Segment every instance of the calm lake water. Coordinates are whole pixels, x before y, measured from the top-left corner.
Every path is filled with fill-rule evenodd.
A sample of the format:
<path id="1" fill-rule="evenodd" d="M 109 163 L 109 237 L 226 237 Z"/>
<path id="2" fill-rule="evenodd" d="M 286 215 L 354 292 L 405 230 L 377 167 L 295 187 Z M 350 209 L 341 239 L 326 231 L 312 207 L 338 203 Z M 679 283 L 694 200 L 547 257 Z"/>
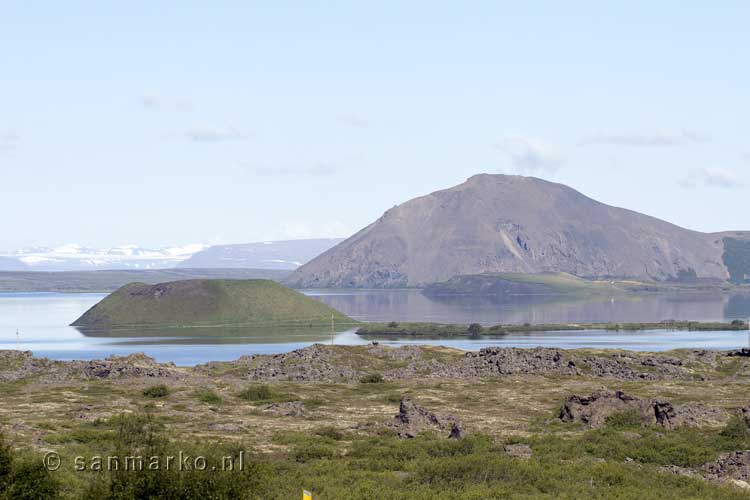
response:
<path id="1" fill-rule="evenodd" d="M 115 354 L 144 352 L 160 361 L 172 361 L 179 365 L 192 365 L 212 360 L 233 360 L 244 354 L 287 352 L 317 342 L 334 342 L 338 344 L 366 344 L 352 331 L 338 332 L 332 340 L 330 332 L 314 330 L 276 331 L 264 329 L 191 329 L 169 332 L 169 337 L 156 332 L 129 333 L 127 337 L 101 337 L 86 335 L 67 325 L 102 298 L 104 294 L 23 293 L 19 294 L 0 294 L 0 349 L 32 350 L 36 355 L 59 359 L 93 359 Z M 706 321 L 750 318 L 750 295 L 688 294 L 593 300 L 561 300 L 550 297 L 516 297 L 506 301 L 471 298 L 434 299 L 426 297 L 418 290 L 309 290 L 305 293 L 361 321 L 427 321 L 453 323 L 478 322 L 487 325 L 502 323 L 541 323 L 654 321 L 680 319 Z M 748 332 L 684 332 L 650 331 L 628 333 L 586 331 L 582 332 L 547 332 L 510 334 L 495 338 L 415 341 L 411 339 L 399 339 L 380 342 L 391 345 L 430 343 L 471 350 L 489 346 L 507 346 L 526 347 L 545 346 L 562 348 L 603 347 L 656 351 L 678 348 L 730 349 L 748 345 Z"/>

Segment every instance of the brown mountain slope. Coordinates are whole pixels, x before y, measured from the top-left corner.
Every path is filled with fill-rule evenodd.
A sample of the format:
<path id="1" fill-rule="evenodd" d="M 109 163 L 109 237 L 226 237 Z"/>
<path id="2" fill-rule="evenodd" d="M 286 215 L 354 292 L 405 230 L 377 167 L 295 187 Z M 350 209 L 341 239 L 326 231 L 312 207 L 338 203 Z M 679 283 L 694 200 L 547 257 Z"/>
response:
<path id="1" fill-rule="evenodd" d="M 298 269 L 285 282 L 295 287 L 380 287 L 419 286 L 448 279 L 456 275 L 489 272 L 565 272 L 582 277 L 629 277 L 653 280 L 663 280 L 687 276 L 728 279 L 729 274 L 723 261 L 725 234 L 712 235 L 688 230 L 643 214 L 602 204 L 566 186 L 531 177 L 479 174 L 457 186 L 414 199 L 388 210 L 380 219 Z M 735 233 L 744 238 L 748 233 Z"/>

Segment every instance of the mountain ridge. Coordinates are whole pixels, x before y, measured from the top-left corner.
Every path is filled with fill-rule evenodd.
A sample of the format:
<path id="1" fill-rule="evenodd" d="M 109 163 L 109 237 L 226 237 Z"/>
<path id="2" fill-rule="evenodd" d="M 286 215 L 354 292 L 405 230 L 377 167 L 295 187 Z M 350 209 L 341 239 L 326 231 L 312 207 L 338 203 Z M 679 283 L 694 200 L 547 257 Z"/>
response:
<path id="1" fill-rule="evenodd" d="M 477 174 L 461 184 L 418 197 L 389 209 L 378 219 L 348 239 L 296 270 L 285 282 L 294 287 L 384 287 L 423 286 L 459 275 L 493 272 L 535 273 L 546 272 L 564 272 L 584 278 L 626 277 L 657 281 L 693 277 L 731 279 L 723 257 L 725 239 L 749 239 L 749 232 L 700 233 L 629 209 L 610 206 L 593 199 L 565 185 L 533 177 Z"/>
<path id="2" fill-rule="evenodd" d="M 176 268 L 259 268 L 285 270 L 295 269 L 342 241 L 342 238 L 319 238 L 309 239 L 266 241 L 240 244 L 214 245 L 198 252 L 177 264 Z"/>

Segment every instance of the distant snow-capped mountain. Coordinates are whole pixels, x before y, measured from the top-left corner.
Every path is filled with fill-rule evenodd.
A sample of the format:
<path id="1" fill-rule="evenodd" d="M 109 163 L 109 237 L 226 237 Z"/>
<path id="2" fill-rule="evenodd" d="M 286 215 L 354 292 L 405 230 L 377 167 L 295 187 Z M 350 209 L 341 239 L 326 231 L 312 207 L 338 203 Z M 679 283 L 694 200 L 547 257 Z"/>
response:
<path id="1" fill-rule="evenodd" d="M 87 247 L 75 244 L 69 244 L 57 247 L 35 247 L 9 252 L 0 252 L 0 270 L 57 271 L 74 271 L 104 269 L 159 269 L 175 267 L 177 264 L 209 246 L 204 244 L 191 244 L 179 247 L 171 247 L 159 249 L 153 249 L 143 248 L 136 245 L 126 245 L 103 249 Z"/>
<path id="2" fill-rule="evenodd" d="M 216 245 L 196 253 L 177 265 L 182 268 L 245 268 L 291 270 L 295 269 L 339 243 L 342 239 L 329 238 L 325 239 L 307 239 L 276 241 L 267 241 L 242 244 Z"/>
<path id="3" fill-rule="evenodd" d="M 105 249 L 86 247 L 74 243 L 56 247 L 37 247 L 8 252 L 0 252 L 0 271 L 64 271 L 119 270 L 125 269 L 138 270 L 181 268 L 205 269 L 214 268 L 293 270 L 342 241 L 341 239 L 305 239 L 301 240 L 269 241 L 243 244 L 221 245 L 192 244 L 158 249 L 145 248 L 135 245 L 124 245 Z"/>

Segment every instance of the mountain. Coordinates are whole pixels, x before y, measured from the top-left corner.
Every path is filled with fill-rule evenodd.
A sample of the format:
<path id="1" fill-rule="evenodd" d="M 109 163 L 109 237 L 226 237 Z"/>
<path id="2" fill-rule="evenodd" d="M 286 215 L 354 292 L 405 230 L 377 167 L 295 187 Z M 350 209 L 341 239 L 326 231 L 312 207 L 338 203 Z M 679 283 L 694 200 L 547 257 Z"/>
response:
<path id="1" fill-rule="evenodd" d="M 249 268 L 290 270 L 295 269 L 339 243 L 343 239 L 304 239 L 300 240 L 272 241 L 243 244 L 216 245 L 196 253 L 178 264 L 178 267 L 193 268 Z"/>
<path id="2" fill-rule="evenodd" d="M 342 239 L 304 239 L 302 240 L 271 241 L 243 244 L 219 245 L 191 244 L 180 247 L 169 247 L 157 249 L 145 248 L 135 245 L 126 245 L 109 248 L 94 248 L 71 244 L 55 247 L 38 247 L 0 253 L 0 271 L 30 271 L 53 272 L 104 270 L 140 270 L 177 268 L 192 269 L 204 268 L 239 269 L 293 270 L 342 241 Z"/>
<path id="3" fill-rule="evenodd" d="M 47 247 L 30 248 L 0 254 L 0 271 L 13 271 L 20 270 L 49 272 L 126 269 L 161 269 L 174 267 L 194 253 L 207 248 L 206 244 L 193 244 L 182 247 L 170 247 L 159 249 L 142 248 L 136 245 L 127 245 L 109 248 L 96 248 L 86 247 L 75 244 L 69 244 L 53 248 Z"/>
<path id="4" fill-rule="evenodd" d="M 295 326 L 330 325 L 333 317 L 338 323 L 354 323 L 350 318 L 316 300 L 269 280 L 188 280 L 149 285 L 142 283 L 131 283 L 110 294 L 75 321 L 72 326 L 93 329 L 194 326 Z"/>
<path id="5" fill-rule="evenodd" d="M 562 272 L 585 278 L 622 277 L 656 281 L 709 278 L 742 282 L 750 277 L 750 232 L 708 234 L 688 230 L 650 216 L 600 203 L 566 186 L 531 177 L 479 174 L 457 186 L 414 199 L 386 211 L 379 219 L 348 239 L 296 270 L 284 283 L 297 287 L 390 287 L 421 286 L 450 279 L 455 276 L 495 272 L 527 273 Z"/>
<path id="6" fill-rule="evenodd" d="M 28 266 L 21 261 L 15 258 L 7 257 L 0 256 L 0 271 L 23 271 L 28 270 Z"/>

